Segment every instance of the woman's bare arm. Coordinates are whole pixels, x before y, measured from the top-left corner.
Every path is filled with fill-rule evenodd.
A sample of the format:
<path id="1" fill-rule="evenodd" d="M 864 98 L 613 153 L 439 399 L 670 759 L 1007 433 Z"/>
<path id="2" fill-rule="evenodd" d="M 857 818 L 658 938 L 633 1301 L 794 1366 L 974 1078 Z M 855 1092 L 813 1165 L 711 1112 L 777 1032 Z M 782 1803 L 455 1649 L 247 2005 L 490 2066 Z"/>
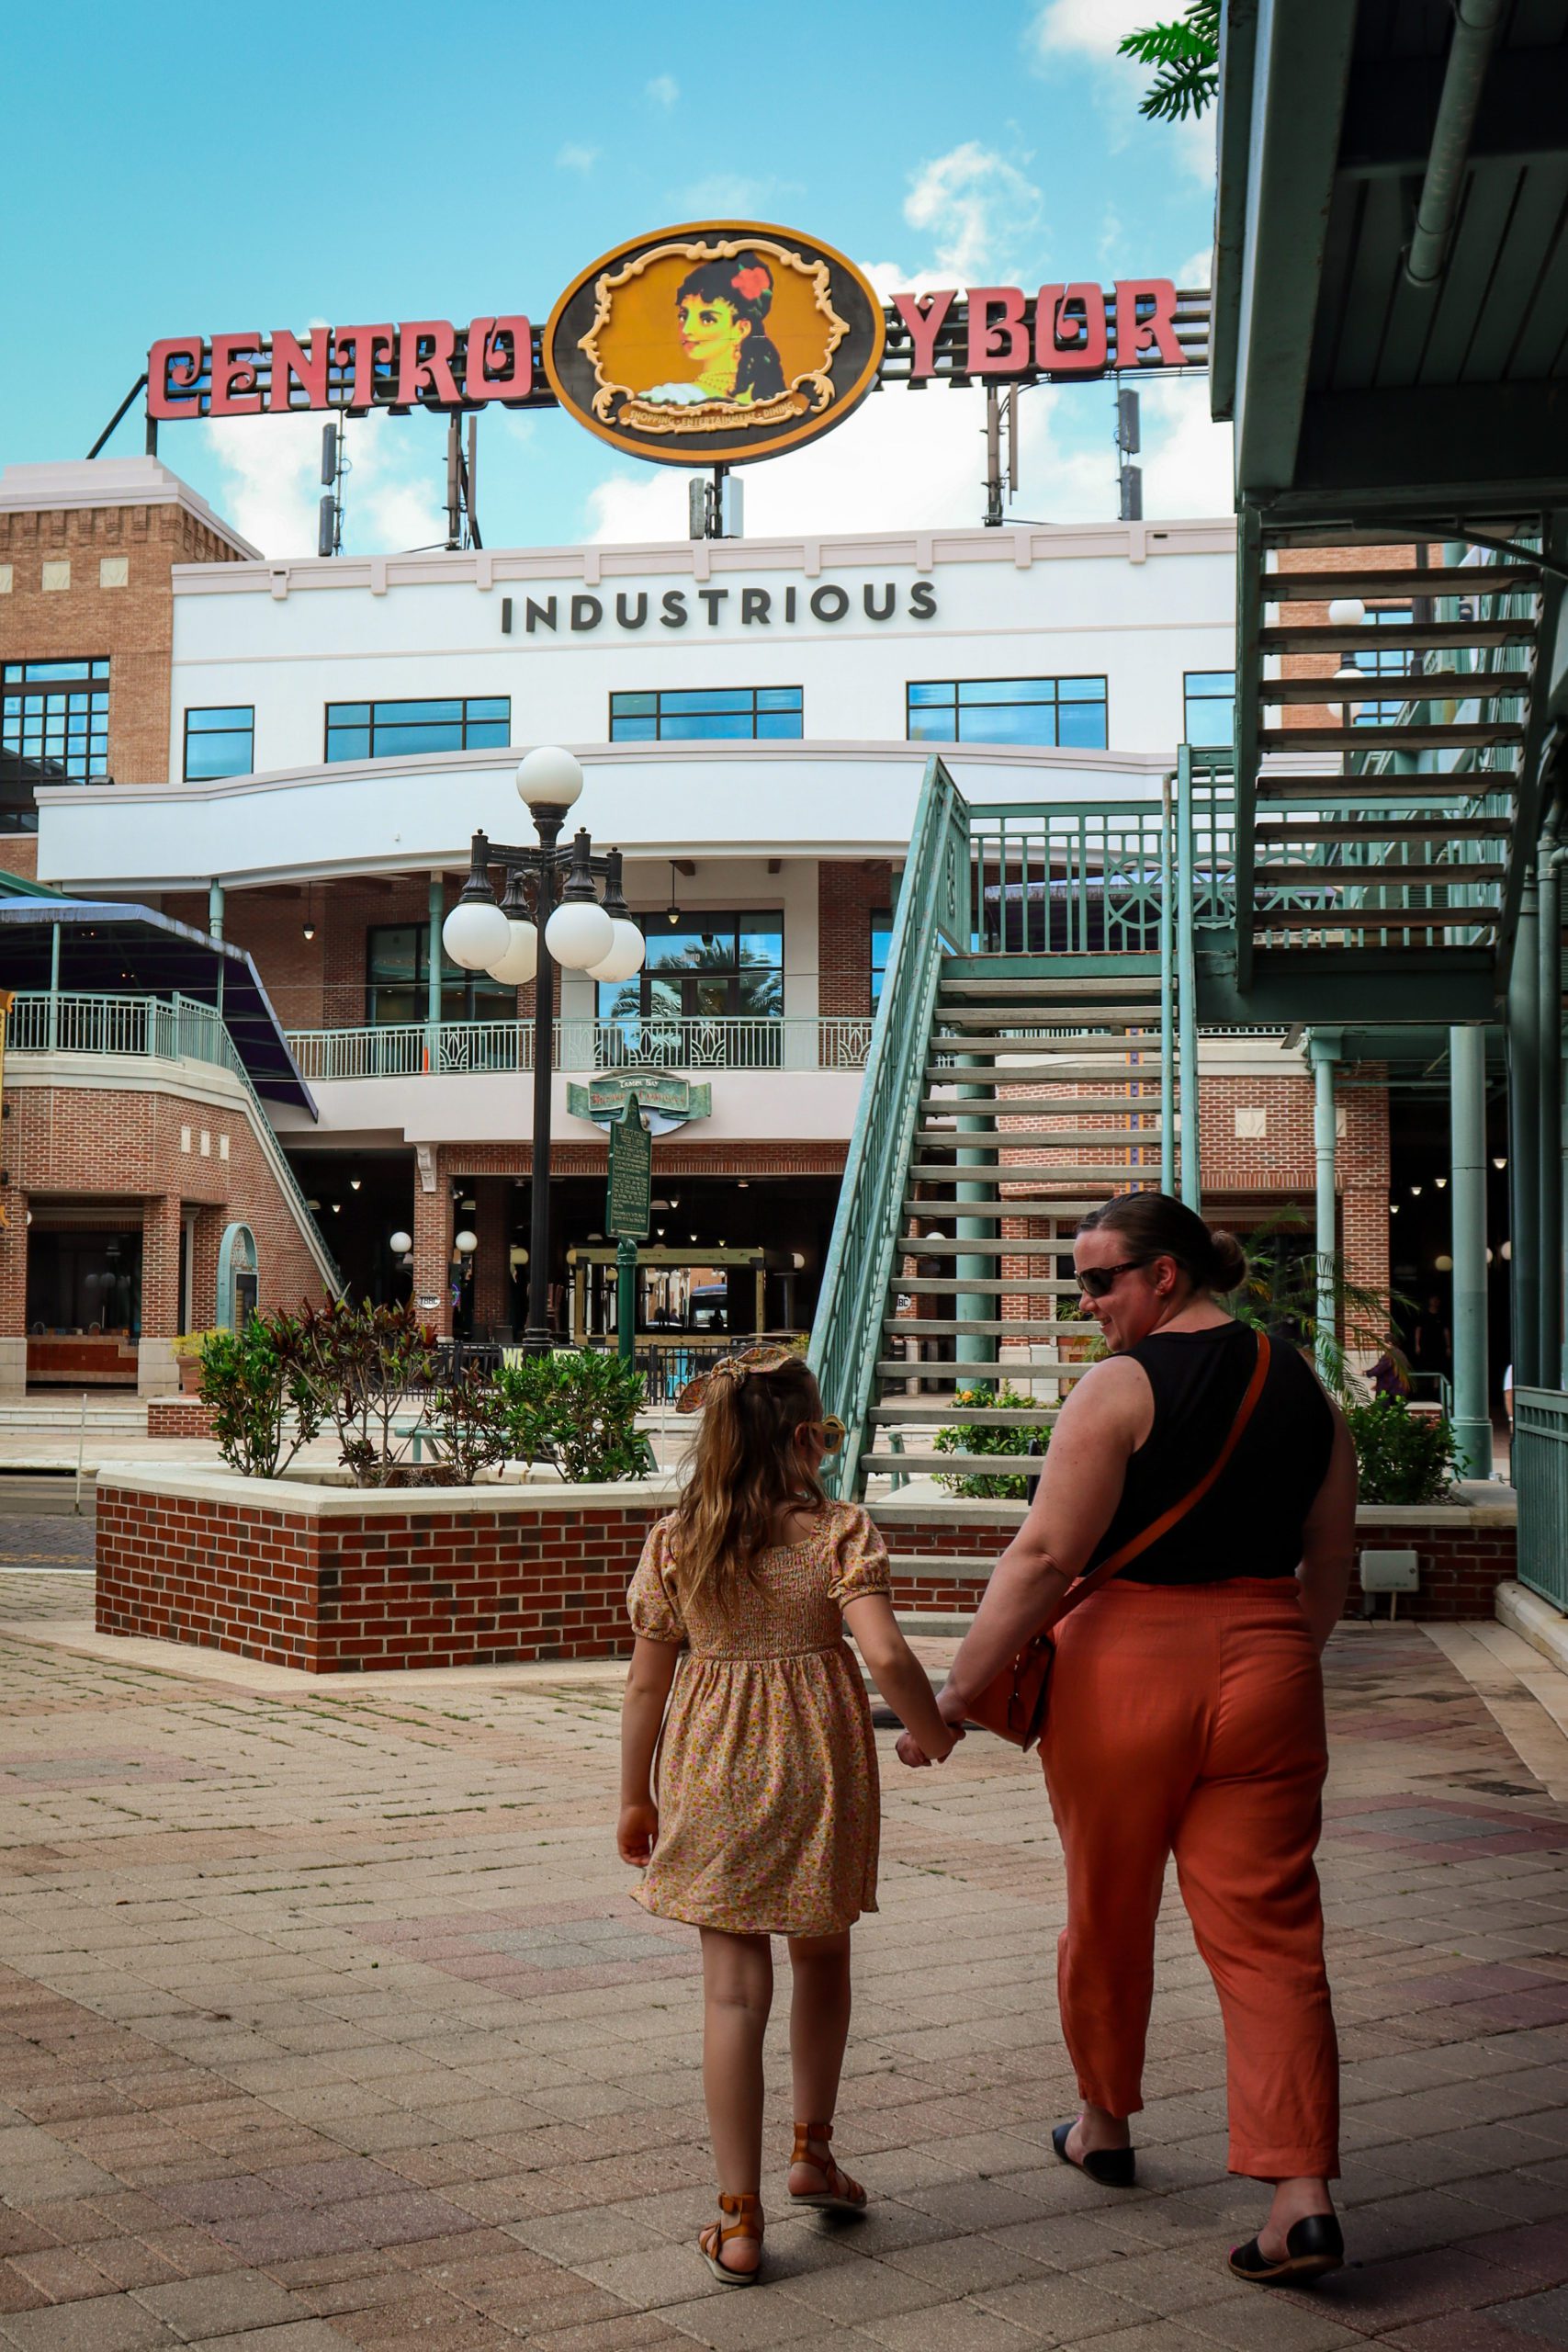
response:
<path id="1" fill-rule="evenodd" d="M 1302 1564 L 1298 1573 L 1303 1610 L 1320 1654 L 1343 1611 L 1353 1563 L 1359 1468 L 1352 1438 L 1341 1413 L 1329 1400 L 1336 1428 L 1327 1471 L 1303 1522 Z"/>
<path id="2" fill-rule="evenodd" d="M 1115 1358 L 1095 1367 L 1077 1384 L 1062 1410 L 1048 1447 L 1035 1499 L 1018 1534 L 996 1566 L 968 1634 L 958 1650 L 942 1696 L 942 1713 L 951 1721 L 961 1721 L 965 1702 L 987 1686 L 1033 1634 L 1046 1627 L 1069 1585 L 1081 1572 L 1109 1525 L 1122 1494 L 1127 1463 L 1152 1426 L 1152 1395 L 1146 1376 L 1136 1363 Z"/>

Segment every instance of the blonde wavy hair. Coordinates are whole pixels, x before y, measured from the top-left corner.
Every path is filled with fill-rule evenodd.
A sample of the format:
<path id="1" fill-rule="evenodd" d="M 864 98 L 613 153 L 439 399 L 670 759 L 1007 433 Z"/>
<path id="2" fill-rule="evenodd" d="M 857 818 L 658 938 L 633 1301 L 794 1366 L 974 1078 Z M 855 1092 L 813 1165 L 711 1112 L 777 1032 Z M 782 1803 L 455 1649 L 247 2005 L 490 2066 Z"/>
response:
<path id="1" fill-rule="evenodd" d="M 823 1427 L 822 1403 L 817 1382 L 801 1356 L 793 1356 L 773 1368 L 760 1371 L 731 1361 L 717 1365 L 705 1382 L 704 1414 L 689 1476 L 675 1511 L 672 1549 L 679 1582 L 687 1597 L 712 1586 L 722 1600 L 753 1574 L 756 1558 L 772 1544 L 779 1517 L 792 1508 L 825 1510 L 829 1498 L 796 1442 L 802 1430 Z"/>

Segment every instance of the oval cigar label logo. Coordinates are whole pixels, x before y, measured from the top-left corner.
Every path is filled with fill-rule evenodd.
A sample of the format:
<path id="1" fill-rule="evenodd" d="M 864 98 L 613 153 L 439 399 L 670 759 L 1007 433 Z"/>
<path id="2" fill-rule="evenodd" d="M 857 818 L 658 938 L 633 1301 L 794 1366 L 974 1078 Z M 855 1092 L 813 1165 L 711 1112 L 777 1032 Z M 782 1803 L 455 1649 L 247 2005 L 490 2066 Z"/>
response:
<path id="1" fill-rule="evenodd" d="M 641 458 L 682 465 L 736 464 L 799 445 L 843 422 L 875 382 L 886 340 L 882 303 L 863 274 L 837 250 L 790 231 L 754 222 L 717 222 L 671 229 L 621 246 L 581 273 L 555 305 L 542 342 L 548 379 L 561 403 L 599 437 Z"/>

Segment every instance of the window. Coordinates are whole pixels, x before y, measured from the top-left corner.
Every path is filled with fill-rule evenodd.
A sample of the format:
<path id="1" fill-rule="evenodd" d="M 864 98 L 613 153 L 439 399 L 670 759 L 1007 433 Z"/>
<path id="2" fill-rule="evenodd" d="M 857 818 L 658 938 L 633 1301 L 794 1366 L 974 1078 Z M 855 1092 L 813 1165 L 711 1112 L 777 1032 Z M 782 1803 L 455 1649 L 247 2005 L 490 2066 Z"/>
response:
<path id="1" fill-rule="evenodd" d="M 1235 672 L 1184 673 L 1184 715 L 1183 741 L 1193 748 L 1218 748 L 1231 745 L 1234 736 Z"/>
<path id="2" fill-rule="evenodd" d="M 1368 676 L 1406 678 L 1410 676 L 1416 658 L 1406 645 L 1379 645 L 1371 641 L 1340 657 L 1342 666 L 1353 665 Z M 1351 724 L 1359 726 L 1396 724 L 1404 703 L 1410 698 L 1407 691 L 1394 699 L 1355 704 Z M 1411 605 L 1367 607 L 1368 640 L 1378 625 L 1407 628 L 1413 617 Z"/>
<path id="3" fill-rule="evenodd" d="M 225 707 L 187 709 L 185 715 L 184 777 L 187 780 L 202 780 L 251 774 L 254 766 L 254 707 Z"/>
<path id="4" fill-rule="evenodd" d="M 684 914 L 672 925 L 664 912 L 636 916 L 647 937 L 647 961 L 641 972 L 625 983 L 600 983 L 598 997 L 600 1021 L 638 1022 L 742 1016 L 775 1019 L 783 1013 L 783 916 L 780 911 L 702 912 Z"/>
<path id="5" fill-rule="evenodd" d="M 907 689 L 907 734 L 908 740 L 1099 748 L 1107 745 L 1107 683 L 1103 676 L 910 683 Z"/>
<path id="6" fill-rule="evenodd" d="M 747 688 L 612 693 L 610 699 L 610 741 L 615 741 L 730 739 L 801 739 L 803 732 L 803 693 L 799 687 Z"/>
<path id="7" fill-rule="evenodd" d="M 367 1024 L 423 1023 L 428 1016 L 429 924 L 371 927 L 367 932 L 366 1018 Z M 445 1023 L 514 1019 L 516 1014 L 516 990 L 491 979 L 484 973 L 468 973 L 443 955 L 441 978 L 442 1018 Z"/>
<path id="8" fill-rule="evenodd" d="M 487 747 L 505 747 L 510 741 L 510 700 L 509 696 L 329 704 L 326 707 L 325 757 L 328 763 Z"/>
<path id="9" fill-rule="evenodd" d="M 7 662 L 0 666 L 0 750 L 13 757 L 33 786 L 83 783 L 107 778 L 107 726 L 110 663 L 107 658 Z"/>
<path id="10" fill-rule="evenodd" d="M 882 910 L 872 912 L 870 926 L 870 1001 L 874 1011 L 879 1003 L 886 975 L 894 922 L 893 910 Z"/>

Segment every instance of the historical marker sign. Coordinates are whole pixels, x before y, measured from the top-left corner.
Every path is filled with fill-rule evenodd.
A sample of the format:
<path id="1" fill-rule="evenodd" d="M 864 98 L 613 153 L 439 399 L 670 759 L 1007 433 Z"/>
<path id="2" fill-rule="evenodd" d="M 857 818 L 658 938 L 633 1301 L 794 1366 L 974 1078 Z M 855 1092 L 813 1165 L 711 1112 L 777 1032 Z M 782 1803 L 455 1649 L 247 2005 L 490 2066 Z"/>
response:
<path id="1" fill-rule="evenodd" d="M 609 1170 L 605 1230 L 618 1238 L 645 1239 L 649 1233 L 651 1207 L 651 1137 L 643 1122 L 637 1094 L 628 1095 L 623 1117 L 610 1125 Z"/>

